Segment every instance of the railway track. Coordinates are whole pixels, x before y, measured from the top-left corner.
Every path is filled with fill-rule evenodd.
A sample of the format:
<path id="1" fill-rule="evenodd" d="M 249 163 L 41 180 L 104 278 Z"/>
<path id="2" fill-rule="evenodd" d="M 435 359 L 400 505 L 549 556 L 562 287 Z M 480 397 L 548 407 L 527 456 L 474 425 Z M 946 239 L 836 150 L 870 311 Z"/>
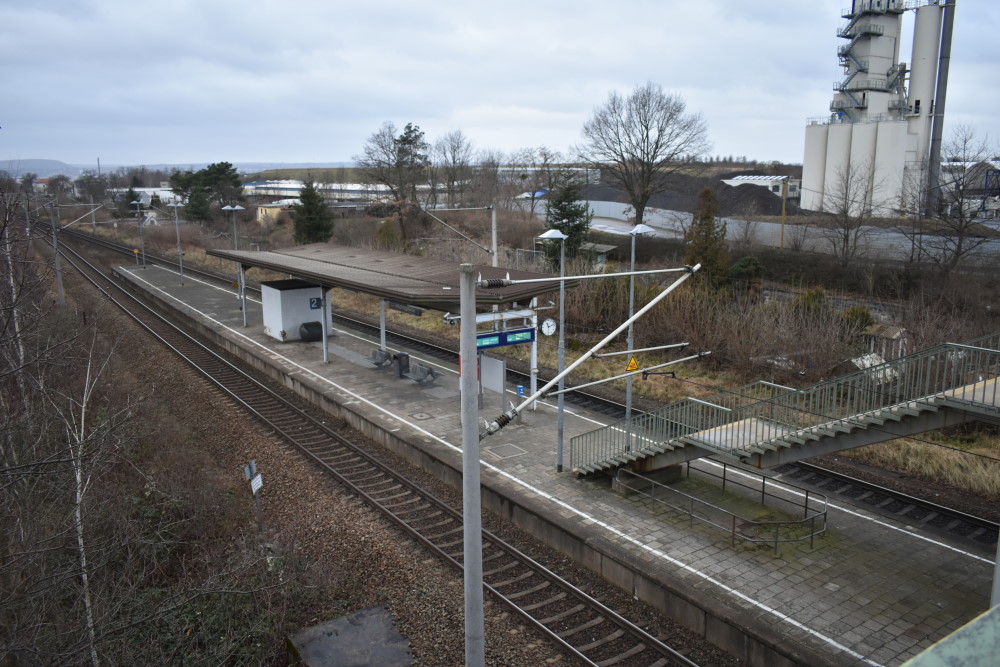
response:
<path id="1" fill-rule="evenodd" d="M 983 547 L 993 547 L 997 543 L 1000 526 L 994 522 L 935 503 L 931 501 L 879 486 L 866 481 L 804 462 L 790 463 L 773 469 L 784 478 L 793 478 L 796 484 L 810 486 L 832 498 L 837 497 L 887 516 L 915 525 L 929 532 Z"/>
<path id="2" fill-rule="evenodd" d="M 346 433 L 320 422 L 137 300 L 76 252 L 64 247 L 61 252 L 67 262 L 146 330 L 180 356 L 243 407 L 340 482 L 445 561 L 461 570 L 463 559 L 463 530 L 461 514 L 363 451 Z M 692 661 L 493 534 L 483 530 L 483 586 L 514 613 L 546 639 L 588 665 L 680 665 L 697 667 Z"/>
<path id="3" fill-rule="evenodd" d="M 931 532 L 981 547 L 996 544 L 998 537 L 998 524 L 930 501 L 905 494 L 868 481 L 850 477 L 809 463 L 800 462 L 780 466 L 773 471 L 780 475 L 793 478 L 797 484 L 811 486 L 831 497 L 838 497 L 847 502 L 863 506 L 883 515 L 921 526 Z M 454 361 L 458 358 L 456 350 L 397 332 L 387 332 L 387 337 L 395 344 L 447 361 Z M 583 392 L 567 393 L 567 402 L 602 413 L 612 419 L 624 417 L 624 405 L 617 401 Z M 378 327 L 370 322 L 348 316 L 342 312 L 334 315 L 337 323 L 362 333 L 378 337 Z M 70 232 L 70 236 L 128 256 L 133 254 L 131 248 L 80 232 Z M 229 285 L 233 277 L 185 268 L 186 271 L 208 280 L 217 280 Z M 508 380 L 515 384 L 528 384 L 528 375 L 508 368 Z M 171 260 L 147 255 L 147 260 L 163 265 L 177 267 Z"/>

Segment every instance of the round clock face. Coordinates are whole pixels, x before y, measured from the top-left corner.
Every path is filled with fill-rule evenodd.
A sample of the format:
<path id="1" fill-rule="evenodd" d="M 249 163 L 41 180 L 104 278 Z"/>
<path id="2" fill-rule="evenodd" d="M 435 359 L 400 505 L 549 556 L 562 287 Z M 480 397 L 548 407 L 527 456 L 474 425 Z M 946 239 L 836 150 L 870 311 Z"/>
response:
<path id="1" fill-rule="evenodd" d="M 555 320 L 550 318 L 546 318 L 541 324 L 541 333 L 547 336 L 554 334 L 557 328 L 557 324 Z"/>

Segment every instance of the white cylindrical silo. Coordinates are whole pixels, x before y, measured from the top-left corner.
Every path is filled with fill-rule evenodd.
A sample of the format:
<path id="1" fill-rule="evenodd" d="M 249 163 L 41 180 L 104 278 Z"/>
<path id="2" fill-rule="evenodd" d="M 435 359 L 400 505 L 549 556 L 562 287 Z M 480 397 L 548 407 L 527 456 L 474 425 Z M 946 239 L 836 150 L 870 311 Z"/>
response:
<path id="1" fill-rule="evenodd" d="M 942 9 L 940 5 L 927 5 L 918 8 L 916 12 L 908 91 L 908 99 L 915 115 L 930 115 L 935 94 L 938 58 L 939 58 L 942 20 Z"/>
<path id="2" fill-rule="evenodd" d="M 801 209 L 818 211 L 822 209 L 828 132 L 829 125 L 815 123 L 806 126 L 802 180 L 801 187 Z"/>
<path id="3" fill-rule="evenodd" d="M 824 175 L 824 184 L 823 189 L 824 197 L 822 210 L 834 211 L 843 206 L 839 196 L 844 190 L 842 181 L 849 172 L 852 129 L 857 126 L 853 124 L 837 124 L 829 126 Z"/>
<path id="4" fill-rule="evenodd" d="M 850 201 L 850 215 L 858 215 L 872 207 L 872 185 L 876 176 L 875 161 L 878 123 L 863 123 L 854 125 L 850 145 L 850 159 L 847 173 L 842 174 L 839 180 L 841 192 L 834 195 L 841 199 L 841 207 L 846 196 Z"/>
<path id="5" fill-rule="evenodd" d="M 872 187 L 871 207 L 875 215 L 889 216 L 894 210 L 903 208 L 903 184 L 908 124 L 904 119 L 897 121 L 885 121 L 877 124 L 877 136 L 874 163 L 874 177 Z"/>

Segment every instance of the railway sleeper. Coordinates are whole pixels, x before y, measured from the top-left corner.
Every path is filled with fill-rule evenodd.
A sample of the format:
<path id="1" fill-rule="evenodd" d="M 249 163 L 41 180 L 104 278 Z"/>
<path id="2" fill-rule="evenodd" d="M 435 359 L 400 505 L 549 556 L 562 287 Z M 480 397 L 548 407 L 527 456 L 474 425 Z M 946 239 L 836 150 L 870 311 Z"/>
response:
<path id="1" fill-rule="evenodd" d="M 555 615 L 539 620 L 540 623 L 544 625 L 548 625 L 586 610 L 587 606 L 581 603 Z M 558 596 L 548 599 L 550 600 L 554 600 L 558 598 Z M 565 597 L 564 592 L 561 596 Z"/>
<path id="2" fill-rule="evenodd" d="M 633 646 L 628 650 L 609 659 L 598 663 L 599 667 L 610 667 L 620 663 L 646 650 L 647 646 L 645 643 L 641 642 Z M 661 664 L 665 665 L 668 664 L 665 659 Z"/>
<path id="3" fill-rule="evenodd" d="M 516 567 L 520 567 L 520 563 L 516 561 L 511 561 L 501 566 L 485 572 L 483 574 L 484 577 L 491 576 L 504 572 Z"/>
<path id="4" fill-rule="evenodd" d="M 559 591 L 554 595 L 539 602 L 524 606 L 521 610 L 528 612 L 537 610 L 547 606 L 561 601 L 567 598 L 567 593 L 563 591 Z M 549 619 L 544 619 L 539 622 L 545 623 L 549 622 Z M 577 607 L 584 608 L 586 607 L 582 604 Z"/>
<path id="5" fill-rule="evenodd" d="M 420 532 L 424 533 L 429 530 L 451 524 L 455 521 L 452 517 L 448 516 L 434 523 L 429 524 L 419 528 Z M 438 517 L 442 516 L 442 512 L 439 510 L 424 517 L 412 520 L 414 524 L 429 521 Z"/>
<path id="6" fill-rule="evenodd" d="M 425 510 L 434 506 L 424 501 L 421 505 L 406 509 L 394 509 L 395 514 L 400 517 L 403 515 Z M 422 498 L 415 496 L 414 501 L 423 500 Z M 418 517 L 414 521 L 423 520 Z"/>
<path id="7" fill-rule="evenodd" d="M 523 572 L 512 578 L 499 582 L 491 584 L 494 588 L 499 588 L 523 581 L 535 575 L 535 571 L 530 570 Z M 510 597 L 507 599 L 515 599 Z"/>
<path id="8" fill-rule="evenodd" d="M 382 504 L 393 510 L 393 512 L 398 514 L 396 508 L 411 504 L 418 502 L 422 502 L 423 498 L 409 490 L 404 490 L 404 492 L 390 496 L 381 499 Z M 390 504 L 390 501 L 405 497 L 407 499 L 397 503 Z M 414 507 L 403 511 L 413 511 Z M 395 487 L 399 489 L 403 487 Z"/>
<path id="9" fill-rule="evenodd" d="M 599 615 L 579 625 L 559 633 L 556 635 L 562 638 L 566 638 L 585 630 L 598 626 L 606 622 L 604 615 Z"/>
<path id="10" fill-rule="evenodd" d="M 543 581 L 543 582 L 527 590 L 504 596 L 509 600 L 513 601 L 541 591 L 550 586 L 550 581 Z"/>
<path id="11" fill-rule="evenodd" d="M 581 652 L 586 652 L 592 650 L 610 642 L 615 641 L 625 635 L 624 630 L 619 629 L 614 632 L 596 641 L 577 648 Z"/>
<path id="12" fill-rule="evenodd" d="M 461 524 L 457 524 L 457 527 L 440 533 L 435 535 L 425 535 L 428 539 L 435 540 L 454 534 L 463 532 L 463 527 Z M 450 546 L 446 544 L 444 545 L 437 545 L 440 546 Z"/>

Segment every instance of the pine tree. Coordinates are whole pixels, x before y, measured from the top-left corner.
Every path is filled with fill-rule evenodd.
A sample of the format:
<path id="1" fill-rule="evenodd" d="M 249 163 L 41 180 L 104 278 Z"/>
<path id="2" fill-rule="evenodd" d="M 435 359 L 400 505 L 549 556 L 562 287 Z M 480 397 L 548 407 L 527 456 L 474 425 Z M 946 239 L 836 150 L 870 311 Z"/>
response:
<path id="1" fill-rule="evenodd" d="M 557 229 L 569 237 L 564 241 L 566 257 L 575 257 L 591 225 L 592 215 L 586 202 L 582 201 L 581 187 L 578 183 L 568 178 L 563 178 L 550 193 L 546 206 L 546 229 Z M 552 242 L 546 252 L 551 260 L 559 257 L 559 245 Z"/>
<path id="2" fill-rule="evenodd" d="M 726 243 L 726 224 L 722 222 L 717 223 L 715 219 L 719 207 L 716 193 L 710 188 L 706 187 L 701 191 L 691 225 L 686 236 L 687 245 L 684 262 L 691 266 L 699 262 L 702 266 L 700 272 L 716 285 L 722 285 L 726 280 L 729 268 L 729 255 Z"/>
<path id="3" fill-rule="evenodd" d="M 209 220 L 211 215 L 210 207 L 210 203 L 207 192 L 203 187 L 195 186 L 190 190 L 188 199 L 185 205 L 184 214 L 187 219 L 204 222 Z"/>
<path id="4" fill-rule="evenodd" d="M 333 232 L 333 222 L 332 215 L 325 202 L 312 181 L 310 180 L 305 182 L 299 196 L 300 203 L 294 206 L 294 242 L 303 244 L 329 241 Z"/>

